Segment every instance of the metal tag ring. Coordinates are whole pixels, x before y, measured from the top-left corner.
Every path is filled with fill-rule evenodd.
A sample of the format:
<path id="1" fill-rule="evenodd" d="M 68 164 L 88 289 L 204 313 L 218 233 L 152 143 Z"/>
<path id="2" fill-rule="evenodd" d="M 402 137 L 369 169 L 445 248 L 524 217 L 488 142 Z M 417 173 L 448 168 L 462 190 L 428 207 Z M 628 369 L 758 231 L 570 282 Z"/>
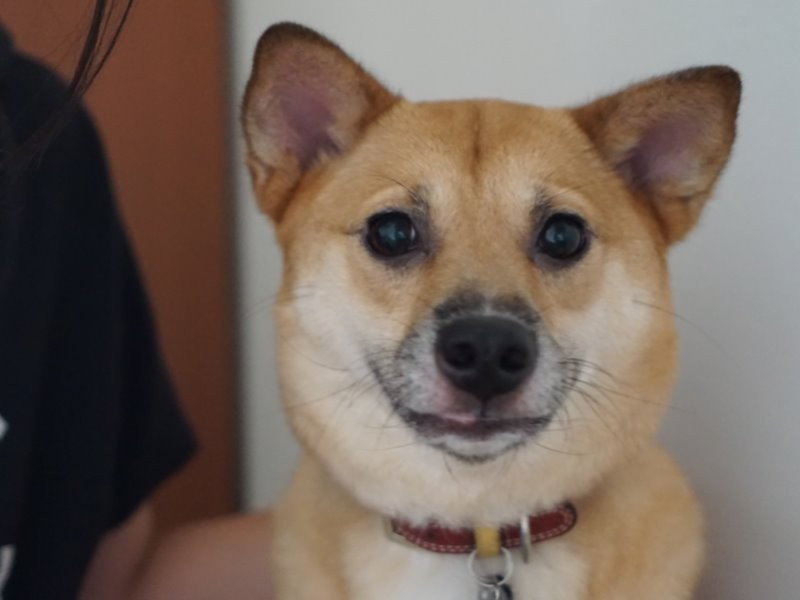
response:
<path id="1" fill-rule="evenodd" d="M 528 564 L 532 551 L 532 547 L 530 525 L 529 516 L 523 516 L 520 523 L 520 534 L 521 544 L 520 548 L 524 563 Z"/>
<path id="2" fill-rule="evenodd" d="M 485 574 L 478 573 L 476 567 L 477 551 L 473 550 L 469 556 L 468 561 L 468 567 L 471 573 L 479 585 L 489 588 L 498 588 L 509 583 L 513 572 L 513 560 L 510 551 L 506 548 L 502 546 L 501 550 L 504 560 L 504 571 L 500 580 L 488 580 Z"/>

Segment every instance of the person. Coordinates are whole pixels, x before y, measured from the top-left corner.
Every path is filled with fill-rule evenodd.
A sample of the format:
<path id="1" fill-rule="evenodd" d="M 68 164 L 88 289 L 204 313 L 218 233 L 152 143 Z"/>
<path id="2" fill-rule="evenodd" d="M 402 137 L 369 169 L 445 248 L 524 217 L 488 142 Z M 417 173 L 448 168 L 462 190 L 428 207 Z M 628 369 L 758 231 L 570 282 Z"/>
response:
<path id="1" fill-rule="evenodd" d="M 79 66 L 69 85 L 61 82 L 51 71 L 15 51 L 9 35 L 0 28 L 0 599 L 5 600 L 115 600 L 127 598 L 147 546 L 152 523 L 151 496 L 155 488 L 189 459 L 195 443 L 178 405 L 158 351 L 152 319 L 133 256 L 116 207 L 98 134 L 79 100 L 110 51 L 119 29 L 112 30 L 112 44 L 102 43 L 115 2 L 98 1 Z M 129 2 L 122 4 L 123 16 L 131 6 Z"/>

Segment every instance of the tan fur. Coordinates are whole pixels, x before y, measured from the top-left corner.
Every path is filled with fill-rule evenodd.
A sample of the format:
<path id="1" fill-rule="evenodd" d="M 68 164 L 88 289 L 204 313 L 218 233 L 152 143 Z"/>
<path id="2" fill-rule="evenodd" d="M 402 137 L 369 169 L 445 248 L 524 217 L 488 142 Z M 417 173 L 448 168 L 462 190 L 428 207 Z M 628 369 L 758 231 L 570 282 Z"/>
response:
<path id="1" fill-rule="evenodd" d="M 292 484 L 276 510 L 275 558 L 278 598 L 329 600 L 421 597 L 412 578 L 428 580 L 430 591 L 451 575 L 455 585 L 470 585 L 462 564 L 402 548 L 382 537 L 381 520 L 385 515 L 462 526 L 503 524 L 570 499 L 579 507 L 579 525 L 564 538 L 542 544 L 533 565 L 520 565 L 514 581 L 515 597 L 526 600 L 689 599 L 703 560 L 702 519 L 696 502 L 678 469 L 652 441 L 674 381 L 676 347 L 665 255 L 669 244 L 683 237 L 695 221 L 729 153 L 739 92 L 731 70 L 719 68 L 654 80 L 576 110 L 550 110 L 496 100 L 413 104 L 392 96 L 329 41 L 299 26 L 281 25 L 269 30 L 260 44 L 243 114 L 255 193 L 275 224 L 286 262 L 277 311 L 281 395 L 291 426 L 307 452 Z M 370 374 L 365 355 L 377 341 L 391 348 L 427 319 L 433 306 L 465 287 L 492 297 L 517 296 L 536 309 L 553 344 L 597 365 L 581 375 L 588 381 L 570 392 L 551 424 L 523 446 L 480 465 L 460 462 L 425 444 L 399 419 Z M 366 220 L 380 209 L 426 205 L 433 230 L 429 256 L 402 270 L 388 268 L 365 250 L 361 235 Z M 544 208 L 581 214 L 595 237 L 587 255 L 571 268 L 553 271 L 530 259 L 531 228 Z M 305 73 L 310 79 L 316 120 L 325 130 L 312 133 L 290 124 L 295 115 L 279 101 L 297 96 Z M 686 147 L 662 165 L 658 152 L 671 152 L 673 130 Z M 325 139 L 312 161 L 298 159 L 318 139 Z M 696 140 L 686 123 L 705 128 Z"/>

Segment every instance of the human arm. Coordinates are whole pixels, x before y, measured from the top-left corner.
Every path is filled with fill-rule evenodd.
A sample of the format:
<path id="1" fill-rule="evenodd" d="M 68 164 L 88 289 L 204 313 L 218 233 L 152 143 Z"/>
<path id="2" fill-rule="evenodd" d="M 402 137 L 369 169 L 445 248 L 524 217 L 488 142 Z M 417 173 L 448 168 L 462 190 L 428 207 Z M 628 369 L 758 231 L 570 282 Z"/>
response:
<path id="1" fill-rule="evenodd" d="M 158 546 L 135 589 L 132 600 L 215 600 L 233 598 L 237 600 L 272 600 L 270 565 L 271 518 L 267 512 L 223 517 L 187 526 L 171 535 Z"/>

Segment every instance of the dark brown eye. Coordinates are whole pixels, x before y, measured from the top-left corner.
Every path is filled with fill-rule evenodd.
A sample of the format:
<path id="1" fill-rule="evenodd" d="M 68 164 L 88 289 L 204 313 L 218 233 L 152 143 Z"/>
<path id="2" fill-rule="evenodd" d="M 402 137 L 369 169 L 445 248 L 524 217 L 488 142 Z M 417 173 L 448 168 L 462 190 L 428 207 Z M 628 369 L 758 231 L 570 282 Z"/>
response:
<path id="1" fill-rule="evenodd" d="M 417 249 L 418 241 L 418 232 L 410 216 L 402 212 L 394 211 L 373 215 L 367 222 L 366 242 L 371 251 L 380 257 L 391 258 L 401 257 Z"/>
<path id="2" fill-rule="evenodd" d="M 584 222 L 576 216 L 564 214 L 556 214 L 549 218 L 542 229 L 536 243 L 536 251 L 545 255 L 551 259 L 562 262 L 575 261 L 584 254 L 588 246 L 588 236 Z"/>

